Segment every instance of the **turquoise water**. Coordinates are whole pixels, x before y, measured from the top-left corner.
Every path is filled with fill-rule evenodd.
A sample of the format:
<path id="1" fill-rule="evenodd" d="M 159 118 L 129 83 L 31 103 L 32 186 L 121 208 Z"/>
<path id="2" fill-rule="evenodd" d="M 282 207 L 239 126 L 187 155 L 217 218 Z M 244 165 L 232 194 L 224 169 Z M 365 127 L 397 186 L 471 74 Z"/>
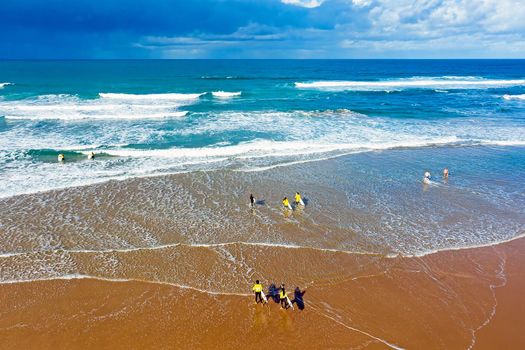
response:
<path id="1" fill-rule="evenodd" d="M 461 168 L 471 149 L 476 161 L 472 166 L 479 172 L 487 172 L 491 181 L 514 178 L 513 185 L 497 190 L 512 193 L 523 187 L 525 138 L 525 60 L 307 60 L 198 60 L 194 61 L 1 61 L 0 67 L 0 198 L 10 196 L 130 177 L 227 168 L 244 171 L 256 171 L 279 165 L 320 159 L 346 154 L 404 148 L 416 150 L 423 148 L 456 147 L 461 157 L 451 157 L 447 166 L 452 169 Z M 56 160 L 59 153 L 65 153 L 66 162 L 58 165 Z M 94 161 L 87 160 L 87 154 L 92 151 L 98 155 Z M 500 195 L 488 191 L 487 196 Z M 486 157 L 475 157 L 488 152 Z"/>

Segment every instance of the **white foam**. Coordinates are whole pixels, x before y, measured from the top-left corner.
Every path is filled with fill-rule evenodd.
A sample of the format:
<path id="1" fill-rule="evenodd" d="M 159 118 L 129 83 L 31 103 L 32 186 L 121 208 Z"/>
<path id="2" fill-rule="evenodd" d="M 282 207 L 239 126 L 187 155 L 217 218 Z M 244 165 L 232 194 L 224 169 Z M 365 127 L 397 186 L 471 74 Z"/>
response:
<path id="1" fill-rule="evenodd" d="M 508 100 L 525 100 L 525 94 L 517 95 L 511 95 L 505 94 L 504 96 L 503 94 L 503 99 Z"/>
<path id="2" fill-rule="evenodd" d="M 161 158 L 199 158 L 222 157 L 238 157 L 241 159 L 249 159 L 272 156 L 277 157 L 283 157 L 297 155 L 307 155 L 339 151 L 360 150 L 365 151 L 378 150 L 407 147 L 407 148 L 428 146 L 435 145 L 444 145 L 462 141 L 455 137 L 439 137 L 435 138 L 408 139 L 396 142 L 383 142 L 375 143 L 371 142 L 355 143 L 325 143 L 310 141 L 280 141 L 258 140 L 231 146 L 219 147 L 187 148 L 179 148 L 148 150 L 126 149 L 117 149 L 104 151 L 105 153 L 116 156 L 127 157 L 138 157 L 142 158 L 146 157 Z"/>
<path id="3" fill-rule="evenodd" d="M 111 120 L 117 120 L 121 119 L 126 120 L 154 119 L 173 118 L 180 118 L 185 116 L 189 113 L 186 111 L 179 111 L 175 112 L 138 114 L 122 114 L 122 113 L 111 115 L 113 114 L 91 114 L 91 115 L 76 113 L 70 113 L 66 115 L 49 114 L 29 115 L 4 115 L 5 119 L 22 120 L 82 120 L 86 119 Z"/>
<path id="4" fill-rule="evenodd" d="M 213 92 L 212 93 L 213 97 L 226 99 L 236 97 L 241 96 L 242 92 L 231 92 L 219 91 L 215 91 Z"/>
<path id="5" fill-rule="evenodd" d="M 95 99 L 81 99 L 73 95 L 61 94 L 59 95 L 42 95 L 29 99 L 9 101 L 0 101 L 0 114 L 7 119 L 30 120 L 71 120 L 94 119 L 130 120 L 145 119 L 177 118 L 184 117 L 188 112 L 178 110 L 179 107 L 193 103 L 200 94 L 163 94 L 158 100 L 151 97 L 156 95 L 143 95 L 147 98 L 129 98 L 130 95 L 120 94 L 124 96 L 113 98 L 114 97 Z"/>
<path id="6" fill-rule="evenodd" d="M 498 79 L 489 79 L 466 77 L 467 78 L 455 77 L 415 77 L 413 78 L 392 80 L 376 81 L 325 81 L 303 82 L 296 82 L 295 87 L 305 89 L 329 89 L 359 91 L 390 91 L 393 89 L 409 89 L 413 88 L 428 89 L 481 89 L 525 85 L 525 79 L 519 79 L 508 80 Z"/>
<path id="7" fill-rule="evenodd" d="M 109 282 L 121 283 L 132 282 L 137 282 L 170 286 L 183 289 L 187 289 L 203 293 L 214 295 L 242 296 L 243 297 L 250 296 L 253 294 L 233 293 L 217 291 L 211 291 L 190 286 L 165 281 L 147 280 L 132 278 L 112 278 L 95 276 L 83 274 L 67 274 L 65 275 L 30 279 L 10 280 L 0 281 L 0 284 L 5 284 L 28 283 L 42 281 L 69 280 L 77 280 L 88 279 Z"/>
<path id="8" fill-rule="evenodd" d="M 4 86 L 15 85 L 9 82 L 2 82 L 4 83 L 0 83 L 0 89 L 6 87 Z"/>
<path id="9" fill-rule="evenodd" d="M 149 94 L 137 94 L 115 93 L 99 93 L 99 96 L 104 99 L 125 100 L 138 100 L 143 101 L 147 100 L 182 101 L 193 100 L 197 99 L 205 93 L 195 93 L 191 94 L 175 93 Z"/>

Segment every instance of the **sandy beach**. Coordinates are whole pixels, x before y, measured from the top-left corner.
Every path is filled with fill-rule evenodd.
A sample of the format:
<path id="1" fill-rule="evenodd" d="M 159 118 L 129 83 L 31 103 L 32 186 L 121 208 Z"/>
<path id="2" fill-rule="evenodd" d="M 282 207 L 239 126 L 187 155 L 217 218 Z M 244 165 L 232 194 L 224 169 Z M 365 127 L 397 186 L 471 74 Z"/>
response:
<path id="1" fill-rule="evenodd" d="M 442 252 L 419 258 L 372 259 L 359 255 L 312 251 L 307 249 L 270 249 L 276 258 L 288 258 L 300 266 L 310 265 L 311 275 L 302 277 L 312 279 L 305 294 L 306 306 L 303 311 L 283 311 L 273 301 L 267 306 L 255 305 L 248 286 L 233 288 L 239 295 L 206 292 L 161 283 L 137 281 L 111 281 L 91 278 L 41 281 L 0 285 L 0 331 L 3 349 L 24 348 L 59 349 L 74 348 L 94 349 L 165 348 L 212 348 L 233 349 L 249 344 L 253 346 L 282 346 L 313 349 L 320 348 L 345 349 L 351 348 L 384 349 L 392 348 L 467 349 L 519 348 L 525 345 L 523 327 L 525 274 L 522 269 L 525 259 L 525 238 L 495 246 Z M 264 264 L 257 266 L 256 261 L 268 259 L 268 250 L 236 246 L 237 254 L 251 254 L 257 271 L 264 275 Z M 284 271 L 274 275 L 286 280 L 293 280 L 293 273 Z M 341 268 L 338 272 L 324 273 L 332 263 Z"/>
<path id="2" fill-rule="evenodd" d="M 409 182 L 387 188 L 379 182 L 367 187 L 376 164 L 400 160 L 403 150 L 386 155 L 374 154 L 346 157 L 286 167 L 286 178 L 281 167 L 259 172 L 215 171 L 133 179 L 8 198 L 0 201 L 2 242 L 0 300 L 0 348 L 81 349 L 177 348 L 228 349 L 250 346 L 284 346 L 293 348 L 440 349 L 464 349 L 519 348 L 525 345 L 523 327 L 525 275 L 521 268 L 525 262 L 525 238 L 509 238 L 506 243 L 461 249 L 440 248 L 440 244 L 456 246 L 451 235 L 438 242 L 435 235 L 421 235 L 432 223 L 419 219 L 420 213 L 410 207 L 427 206 L 430 214 L 445 218 L 443 230 L 460 225 L 466 212 L 509 219 L 505 224 L 520 224 L 520 212 L 505 210 L 457 188 L 453 181 L 431 189 Z M 257 278 L 266 286 L 285 282 L 291 297 L 296 286 L 306 290 L 304 310 L 281 310 L 278 304 L 256 305 L 250 289 Z M 373 213 L 388 207 L 391 195 L 415 230 L 387 231 L 378 236 L 362 234 L 383 229 L 386 216 Z M 307 188 L 305 208 L 286 213 L 279 208 L 281 194 L 296 188 Z M 253 212 L 248 206 L 247 197 L 255 187 L 258 204 Z M 442 214 L 437 203 L 450 203 L 457 215 Z M 476 240 L 467 228 L 457 240 Z M 350 182 L 351 190 L 340 186 Z"/>

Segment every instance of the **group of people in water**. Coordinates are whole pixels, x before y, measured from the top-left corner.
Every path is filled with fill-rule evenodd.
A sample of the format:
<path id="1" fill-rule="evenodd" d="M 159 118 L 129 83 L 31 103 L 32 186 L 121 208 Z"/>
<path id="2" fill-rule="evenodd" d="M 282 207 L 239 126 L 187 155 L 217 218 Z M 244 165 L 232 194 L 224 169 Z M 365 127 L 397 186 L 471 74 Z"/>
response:
<path id="1" fill-rule="evenodd" d="M 424 173 L 423 182 L 425 184 L 430 184 L 431 180 L 431 175 L 429 171 L 427 171 Z M 443 173 L 443 177 L 444 179 L 448 179 L 449 175 L 449 171 L 448 168 L 444 168 Z"/>
<path id="2" fill-rule="evenodd" d="M 296 208 L 305 206 L 305 204 L 300 193 L 296 192 L 294 197 L 294 201 L 295 205 Z M 288 198 L 289 197 L 284 197 L 282 201 L 282 205 L 285 210 L 293 210 L 293 209 Z M 252 193 L 251 195 L 250 193 L 250 206 L 253 210 L 254 209 L 256 204 L 255 198 Z"/>
<path id="3" fill-rule="evenodd" d="M 303 310 L 305 308 L 303 297 L 307 290 L 302 290 L 298 287 L 295 288 L 294 293 L 294 298 L 292 301 L 288 296 L 288 294 L 285 288 L 285 284 L 283 282 L 280 287 L 276 287 L 276 285 L 272 283 L 268 289 L 268 293 L 265 294 L 263 290 L 263 285 L 257 279 L 252 289 L 255 295 L 255 300 L 256 304 L 260 303 L 264 305 L 264 304 L 268 304 L 268 300 L 271 299 L 275 302 L 280 304 L 283 309 L 293 308 L 295 303 L 300 310 Z"/>
<path id="4" fill-rule="evenodd" d="M 62 153 L 61 152 L 58 156 L 58 161 L 62 163 L 63 161 L 64 163 L 66 159 L 64 154 Z M 95 159 L 95 153 L 93 152 L 89 152 L 88 155 L 88 159 L 93 160 Z"/>

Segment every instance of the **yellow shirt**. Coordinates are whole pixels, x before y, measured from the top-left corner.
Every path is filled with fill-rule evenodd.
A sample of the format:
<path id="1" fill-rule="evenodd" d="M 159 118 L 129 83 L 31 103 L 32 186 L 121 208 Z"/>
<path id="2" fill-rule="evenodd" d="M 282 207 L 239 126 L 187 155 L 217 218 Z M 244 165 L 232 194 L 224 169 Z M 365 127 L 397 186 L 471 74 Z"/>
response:
<path id="1" fill-rule="evenodd" d="M 289 206 L 289 202 L 288 199 L 284 199 L 286 200 L 283 200 L 283 204 L 286 208 L 287 207 Z"/>
<path id="2" fill-rule="evenodd" d="M 252 289 L 255 292 L 262 292 L 263 288 L 262 284 L 255 284 Z"/>
<path id="3" fill-rule="evenodd" d="M 295 197 L 295 202 L 298 203 L 301 201 L 301 196 L 298 194 L 296 194 Z"/>
<path id="4" fill-rule="evenodd" d="M 280 299 L 285 299 L 287 297 L 287 293 L 286 293 L 281 290 L 280 291 L 279 293 Z"/>

